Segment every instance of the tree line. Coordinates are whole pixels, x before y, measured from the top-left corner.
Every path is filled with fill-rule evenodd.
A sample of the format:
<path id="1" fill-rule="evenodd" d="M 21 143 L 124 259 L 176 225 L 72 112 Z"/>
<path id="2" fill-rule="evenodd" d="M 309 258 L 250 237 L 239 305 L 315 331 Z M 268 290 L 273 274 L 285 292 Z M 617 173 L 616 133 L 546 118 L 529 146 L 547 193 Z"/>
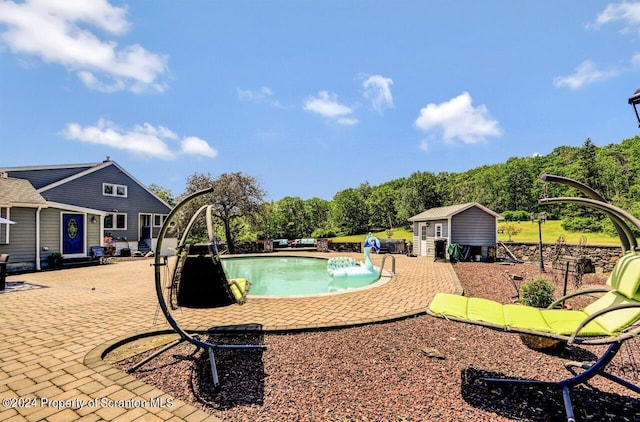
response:
<path id="1" fill-rule="evenodd" d="M 316 198 L 305 199 L 287 196 L 277 201 L 265 202 L 266 193 L 254 177 L 240 173 L 224 174 L 214 179 L 210 175 L 194 174 L 188 180 L 183 196 L 209 186 L 214 186 L 215 215 L 220 223 L 220 236 L 227 240 L 255 240 L 261 238 L 280 238 L 329 237 L 364 233 L 409 225 L 409 218 L 430 208 L 470 202 L 477 202 L 506 216 L 529 216 L 531 212 L 545 211 L 549 219 L 563 219 L 572 230 L 611 230 L 602 216 L 577 206 L 538 206 L 538 198 L 583 195 L 568 186 L 542 183 L 540 176 L 545 173 L 567 177 L 591 186 L 611 202 L 636 216 L 640 216 L 640 137 L 636 136 L 616 144 L 599 147 L 587 138 L 581 147 L 559 146 L 549 154 L 529 157 L 513 157 L 502 163 L 481 166 L 461 173 L 416 171 L 407 177 L 398 178 L 373 187 L 366 181 L 358 186 L 337 192 L 331 200 Z M 171 204 L 176 202 L 170 192 L 153 184 L 150 189 Z"/>

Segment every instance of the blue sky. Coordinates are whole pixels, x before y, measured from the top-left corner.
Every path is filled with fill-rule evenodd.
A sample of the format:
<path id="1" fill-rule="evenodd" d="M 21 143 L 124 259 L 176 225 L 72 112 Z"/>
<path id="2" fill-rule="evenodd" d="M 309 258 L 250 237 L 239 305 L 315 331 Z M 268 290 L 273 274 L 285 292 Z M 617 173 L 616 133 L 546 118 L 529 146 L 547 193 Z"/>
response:
<path id="1" fill-rule="evenodd" d="M 144 184 L 158 184 L 178 195 L 184 190 L 186 178 L 195 172 L 217 174 L 240 171 L 258 179 L 272 201 L 287 196 L 332 198 L 335 193 L 366 181 L 375 185 L 419 171 L 457 172 L 518 157 L 547 154 L 560 145 L 581 146 L 588 137 L 600 147 L 638 134 L 638 125 L 627 100 L 640 85 L 640 2 L 464 0 L 452 2 L 416 0 L 334 1 L 58 0 L 0 1 L 0 167 L 98 162 L 109 156 Z"/>

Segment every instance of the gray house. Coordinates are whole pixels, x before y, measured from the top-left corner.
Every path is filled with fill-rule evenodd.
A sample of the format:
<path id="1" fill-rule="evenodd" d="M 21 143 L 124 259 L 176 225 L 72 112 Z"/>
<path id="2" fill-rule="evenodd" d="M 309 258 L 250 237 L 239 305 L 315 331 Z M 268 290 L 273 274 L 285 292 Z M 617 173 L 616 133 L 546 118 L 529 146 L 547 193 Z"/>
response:
<path id="1" fill-rule="evenodd" d="M 448 245 L 453 243 L 472 246 L 473 255 L 487 256 L 489 246 L 494 246 L 497 242 L 497 221 L 503 219 L 501 215 L 477 203 L 464 204 L 433 208 L 414 216 L 408 220 L 413 223 L 413 250 L 415 255 L 435 257 L 440 251 L 435 250 L 437 246 Z"/>
<path id="2" fill-rule="evenodd" d="M 154 247 L 158 233 L 171 208 L 115 162 L 108 160 L 101 163 L 0 168 L 0 215 L 17 223 L 9 225 L 0 225 L 0 234 L 7 237 L 0 240 L 0 253 L 11 253 L 8 269 L 39 269 L 50 253 L 59 252 L 66 258 L 79 258 L 89 256 L 91 246 L 104 246 L 104 236 L 110 236 L 115 241 L 119 251 L 123 249 L 146 251 Z"/>

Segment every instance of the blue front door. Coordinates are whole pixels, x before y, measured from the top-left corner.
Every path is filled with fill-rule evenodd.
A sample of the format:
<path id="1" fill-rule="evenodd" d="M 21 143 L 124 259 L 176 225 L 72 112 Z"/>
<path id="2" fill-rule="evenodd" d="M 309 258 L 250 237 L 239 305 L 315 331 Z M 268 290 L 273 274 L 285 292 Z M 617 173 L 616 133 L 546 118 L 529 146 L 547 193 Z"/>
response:
<path id="1" fill-rule="evenodd" d="M 62 221 L 62 254 L 64 255 L 85 254 L 84 241 L 85 236 L 84 233 L 84 214 L 63 214 Z"/>

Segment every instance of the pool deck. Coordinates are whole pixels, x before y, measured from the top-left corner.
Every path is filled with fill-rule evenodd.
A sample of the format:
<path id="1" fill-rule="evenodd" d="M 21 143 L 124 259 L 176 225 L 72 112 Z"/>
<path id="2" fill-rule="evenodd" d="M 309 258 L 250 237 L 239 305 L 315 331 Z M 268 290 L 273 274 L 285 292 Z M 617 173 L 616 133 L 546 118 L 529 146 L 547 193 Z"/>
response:
<path id="1" fill-rule="evenodd" d="M 116 343 L 170 328 L 159 309 L 155 292 L 151 259 L 139 259 L 106 265 L 8 276 L 8 283 L 22 282 L 46 287 L 0 293 L 0 399 L 0 420 L 5 421 L 197 421 L 217 419 L 177 399 L 169 407 L 158 406 L 157 398 L 167 399 L 171 397 L 117 369 L 102 359 L 104 352 Z M 265 331 L 298 330 L 342 327 L 391 320 L 423 313 L 434 294 L 440 291 L 461 293 L 460 283 L 450 263 L 434 262 L 432 258 L 395 255 L 397 273 L 388 283 L 376 288 L 334 295 L 299 298 L 251 298 L 245 305 L 203 310 L 178 309 L 174 315 L 184 329 L 205 329 L 215 326 L 259 326 Z M 362 260 L 362 254 L 302 252 L 278 253 L 269 256 L 287 255 L 324 257 L 347 256 Z M 383 256 L 373 255 L 373 264 L 379 266 Z M 388 258 L 385 269 L 392 269 Z"/>

